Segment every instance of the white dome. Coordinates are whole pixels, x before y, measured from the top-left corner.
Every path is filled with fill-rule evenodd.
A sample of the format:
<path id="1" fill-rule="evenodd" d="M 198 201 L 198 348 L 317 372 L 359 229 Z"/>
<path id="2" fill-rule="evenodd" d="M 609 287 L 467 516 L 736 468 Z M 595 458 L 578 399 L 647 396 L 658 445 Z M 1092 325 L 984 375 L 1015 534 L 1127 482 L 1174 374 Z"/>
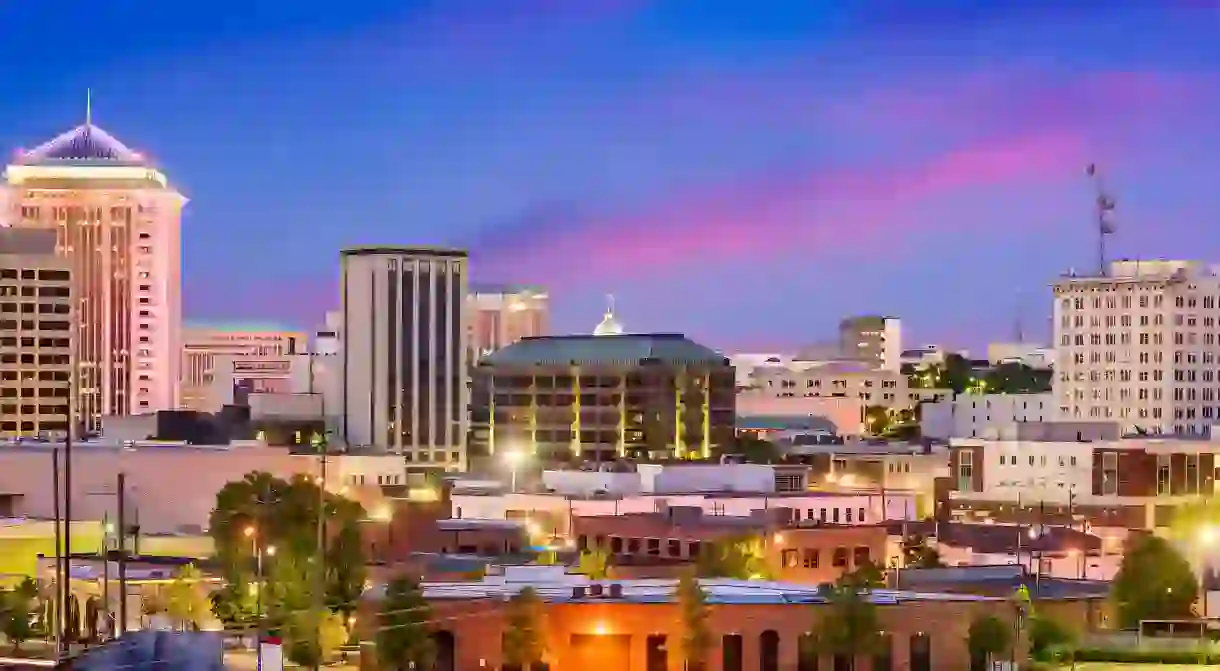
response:
<path id="1" fill-rule="evenodd" d="M 593 335 L 598 336 L 623 335 L 624 331 L 622 325 L 615 317 L 614 312 L 614 303 L 613 296 L 607 296 L 608 304 L 603 318 L 593 331 Z"/>

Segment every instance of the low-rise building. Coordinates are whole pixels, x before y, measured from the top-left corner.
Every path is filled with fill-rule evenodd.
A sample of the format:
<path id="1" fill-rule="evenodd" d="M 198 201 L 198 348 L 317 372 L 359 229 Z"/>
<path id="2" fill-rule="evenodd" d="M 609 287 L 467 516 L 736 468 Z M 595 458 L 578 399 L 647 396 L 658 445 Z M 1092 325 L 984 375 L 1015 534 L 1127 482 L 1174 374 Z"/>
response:
<path id="1" fill-rule="evenodd" d="M 1102 534 L 1101 528 L 1132 529 L 1153 529 L 1169 527 L 1175 507 L 1216 492 L 1219 440 L 1123 434 L 1117 422 L 1056 422 L 1014 424 L 1000 431 L 996 439 L 975 438 L 950 441 L 950 506 L 953 514 L 963 519 L 1056 524 L 1074 526 L 1089 525 Z"/>
<path id="2" fill-rule="evenodd" d="M 780 398 L 810 398 L 857 399 L 866 406 L 877 406 L 895 410 L 911 409 L 920 403 L 945 398 L 950 393 L 943 389 L 911 387 L 907 376 L 897 370 L 875 368 L 865 363 L 844 361 L 838 362 L 810 364 L 795 362 L 789 367 L 768 366 L 756 369 L 752 376 L 752 388 L 763 394 Z"/>
<path id="3" fill-rule="evenodd" d="M 802 423 L 808 428 L 821 428 L 843 436 L 863 435 L 865 429 L 864 420 L 865 401 L 857 397 L 801 396 L 779 396 L 765 389 L 748 389 L 736 393 L 738 431 L 749 431 L 751 426 L 763 427 L 763 430 L 778 423 L 793 428 Z"/>
<path id="4" fill-rule="evenodd" d="M 542 636 L 550 669 L 605 669 L 651 671 L 682 668 L 682 621 L 676 580 L 592 581 L 583 576 L 568 574 L 560 567 L 507 567 L 502 573 L 471 582 L 424 583 L 423 593 L 434 613 L 437 668 L 469 669 L 500 668 L 506 663 L 502 643 L 509 599 L 528 587 L 542 600 Z M 708 648 L 709 669 L 760 671 L 814 668 L 811 661 L 797 662 L 813 646 L 808 634 L 815 620 L 831 611 L 829 601 L 817 585 L 719 579 L 699 581 L 709 604 L 707 627 L 711 639 Z M 874 668 L 892 668 L 916 671 L 965 671 L 971 667 L 966 641 L 969 624 L 984 613 L 1009 621 L 1014 615 L 1007 598 L 945 593 L 929 594 L 878 589 L 866 595 L 876 605 L 883 636 L 872 653 Z M 382 589 L 373 588 L 357 621 L 372 627 Z M 823 655 L 816 668 L 830 669 L 836 660 Z M 1087 621 L 1083 606 L 1069 615 L 1082 622 Z M 362 638 L 371 639 L 372 629 L 362 632 Z"/>
<path id="5" fill-rule="evenodd" d="M 1017 422 L 1054 422 L 1060 417 L 1054 395 L 1048 392 L 1040 394 L 960 394 L 955 397 L 924 404 L 921 408 L 920 423 L 920 432 L 923 437 L 945 440 L 959 438 L 993 437 L 1000 428 Z"/>

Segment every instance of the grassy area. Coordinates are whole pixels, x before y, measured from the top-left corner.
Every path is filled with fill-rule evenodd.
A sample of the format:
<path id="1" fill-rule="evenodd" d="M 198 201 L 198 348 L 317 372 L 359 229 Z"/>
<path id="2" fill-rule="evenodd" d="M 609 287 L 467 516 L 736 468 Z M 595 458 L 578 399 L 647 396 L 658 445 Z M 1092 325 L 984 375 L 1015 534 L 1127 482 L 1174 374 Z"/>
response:
<path id="1" fill-rule="evenodd" d="M 1080 662 L 1074 666 L 1076 671 L 1198 671 L 1214 667 L 1206 665 L 1173 665 L 1138 663 L 1087 662 Z M 1069 664 L 1059 668 L 1066 670 L 1073 669 Z"/>

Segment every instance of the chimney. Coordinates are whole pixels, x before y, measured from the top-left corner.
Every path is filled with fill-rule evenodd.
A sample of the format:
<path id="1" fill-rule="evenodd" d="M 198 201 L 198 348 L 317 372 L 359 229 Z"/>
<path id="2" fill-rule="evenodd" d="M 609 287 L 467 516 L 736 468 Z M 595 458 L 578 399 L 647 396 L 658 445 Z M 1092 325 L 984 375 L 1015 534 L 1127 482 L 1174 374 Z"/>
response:
<path id="1" fill-rule="evenodd" d="M 599 583 L 594 583 L 589 586 L 589 590 L 590 596 L 595 598 L 599 598 L 603 596 L 603 585 Z"/>
<path id="2" fill-rule="evenodd" d="M 577 599 L 584 599 L 586 595 L 586 589 L 584 585 L 573 586 L 572 598 Z"/>
<path id="3" fill-rule="evenodd" d="M 623 599 L 623 587 L 621 583 L 613 583 L 609 585 L 609 597 L 615 599 Z"/>

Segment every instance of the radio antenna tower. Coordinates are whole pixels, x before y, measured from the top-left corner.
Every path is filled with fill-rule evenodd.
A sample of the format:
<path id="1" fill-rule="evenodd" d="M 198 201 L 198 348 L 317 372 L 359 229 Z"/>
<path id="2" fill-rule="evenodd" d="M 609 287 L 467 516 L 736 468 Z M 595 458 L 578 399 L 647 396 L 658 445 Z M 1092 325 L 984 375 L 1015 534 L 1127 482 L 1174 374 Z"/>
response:
<path id="1" fill-rule="evenodd" d="M 1102 277 L 1108 274 L 1107 244 L 1107 236 L 1114 235 L 1116 228 L 1112 216 L 1116 206 L 1115 199 L 1107 192 L 1100 172 L 1095 163 L 1090 163 L 1085 171 L 1093 183 L 1095 192 L 1095 212 L 1097 231 L 1098 272 Z"/>

